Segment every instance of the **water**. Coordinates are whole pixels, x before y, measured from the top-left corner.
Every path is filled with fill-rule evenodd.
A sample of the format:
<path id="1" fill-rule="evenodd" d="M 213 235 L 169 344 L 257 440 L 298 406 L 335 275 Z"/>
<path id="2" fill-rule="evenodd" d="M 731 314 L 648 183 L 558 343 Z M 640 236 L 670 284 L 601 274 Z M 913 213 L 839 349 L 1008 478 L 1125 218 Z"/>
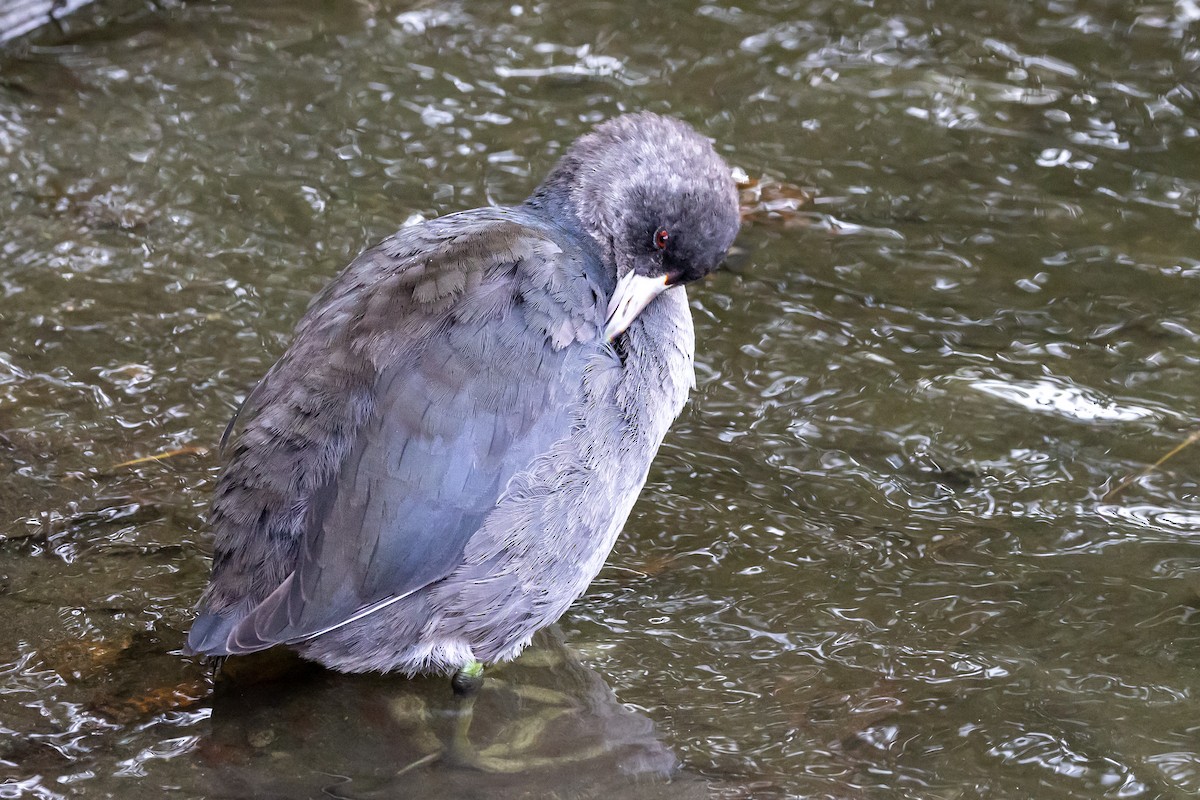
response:
<path id="1" fill-rule="evenodd" d="M 1107 495 L 1195 431 L 1200 359 L 1200 11 L 1194 3 L 940 2 L 684 4 L 289 2 L 136 6 L 117 18 L 78 18 L 0 63 L 0 475 L 0 797 L 497 796 L 996 798 L 1188 797 L 1200 792 L 1197 449 Z M 716 139 L 725 156 L 752 177 L 787 182 L 813 195 L 799 211 L 752 216 L 730 269 L 692 293 L 700 345 L 697 393 L 664 446 L 635 514 L 604 573 L 553 634 L 496 677 L 482 698 L 476 736 L 499 767 L 491 775 L 431 766 L 395 778 L 398 768 L 437 747 L 449 704 L 441 682 L 312 674 L 215 695 L 206 669 L 176 655 L 207 572 L 205 507 L 220 463 L 213 447 L 236 401 L 282 350 L 308 298 L 359 249 L 411 218 L 524 197 L 567 143 L 599 119 L 640 107 L 679 114 Z M 129 459 L 187 448 L 168 460 L 115 467 Z"/>

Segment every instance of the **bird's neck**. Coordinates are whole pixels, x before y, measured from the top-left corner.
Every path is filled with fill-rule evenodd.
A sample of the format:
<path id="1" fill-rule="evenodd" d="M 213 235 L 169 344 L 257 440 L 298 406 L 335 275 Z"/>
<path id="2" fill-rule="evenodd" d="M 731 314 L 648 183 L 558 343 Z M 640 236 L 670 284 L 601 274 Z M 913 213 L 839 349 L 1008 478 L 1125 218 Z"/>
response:
<path id="1" fill-rule="evenodd" d="M 605 264 L 609 261 L 611 246 L 598 225 L 595 209 L 582 210 L 578 205 L 582 193 L 577 190 L 582 180 L 586 180 L 581 161 L 573 153 L 569 153 L 558 162 L 542 183 L 526 201 L 524 205 L 550 222 L 564 229 L 595 246 L 597 254 Z"/>
<path id="2" fill-rule="evenodd" d="M 587 232 L 571 195 L 571 188 L 576 177 L 577 165 L 564 158 L 525 202 L 526 206 L 562 226 L 582 232 Z"/>

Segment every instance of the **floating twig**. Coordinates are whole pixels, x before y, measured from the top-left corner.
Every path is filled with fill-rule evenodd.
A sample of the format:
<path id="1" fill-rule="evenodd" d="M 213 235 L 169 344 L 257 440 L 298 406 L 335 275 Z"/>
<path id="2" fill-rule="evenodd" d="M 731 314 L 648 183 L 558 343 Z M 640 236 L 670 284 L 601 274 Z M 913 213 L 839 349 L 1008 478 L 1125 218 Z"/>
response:
<path id="1" fill-rule="evenodd" d="M 127 467 L 145 463 L 160 461 L 179 456 L 192 454 L 199 455 L 203 455 L 207 453 L 208 449 L 202 446 L 189 446 L 152 455 L 137 458 L 112 465 L 109 469 L 115 469 Z"/>
<path id="2" fill-rule="evenodd" d="M 1168 460 L 1186 448 L 1200 440 L 1200 430 L 1192 432 L 1186 439 L 1155 462 L 1137 473 L 1126 478 L 1102 497 L 1102 501 L 1108 501 L 1133 483 L 1149 474 L 1164 464 Z"/>

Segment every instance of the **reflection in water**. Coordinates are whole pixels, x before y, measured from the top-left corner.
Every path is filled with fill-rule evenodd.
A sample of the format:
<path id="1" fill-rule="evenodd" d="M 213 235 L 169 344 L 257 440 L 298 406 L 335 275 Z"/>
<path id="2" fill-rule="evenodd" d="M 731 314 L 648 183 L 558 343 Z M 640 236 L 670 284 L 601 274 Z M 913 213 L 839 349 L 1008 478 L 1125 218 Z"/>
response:
<path id="1" fill-rule="evenodd" d="M 557 627 L 538 635 L 530 652 L 511 664 L 491 670 L 476 706 L 471 736 L 485 769 L 456 768 L 436 763 L 394 777 L 400 769 L 442 749 L 451 725 L 452 698 L 445 678 L 408 680 L 398 676 L 346 676 L 305 665 L 292 675 L 259 684 L 244 677 L 227 685 L 218 684 L 207 732 L 194 741 L 193 761 L 204 766 L 205 790 L 219 796 L 310 796 L 321 792 L 336 797 L 522 797 L 555 792 L 573 796 L 626 796 L 636 782 L 638 797 L 695 798 L 708 796 L 704 783 L 685 776 L 666 782 L 676 771 L 676 758 L 657 738 L 651 720 L 623 706 L 596 672 L 582 665 L 566 648 Z"/>

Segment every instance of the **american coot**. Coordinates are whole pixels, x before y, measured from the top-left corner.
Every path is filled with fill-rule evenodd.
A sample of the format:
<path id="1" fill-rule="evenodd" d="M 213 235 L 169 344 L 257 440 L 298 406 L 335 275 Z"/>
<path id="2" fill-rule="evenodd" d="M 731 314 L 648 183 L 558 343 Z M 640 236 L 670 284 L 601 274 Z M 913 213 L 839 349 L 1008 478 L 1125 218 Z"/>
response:
<path id="1" fill-rule="evenodd" d="M 452 672 L 469 683 L 487 663 L 516 657 L 537 630 L 553 622 L 582 594 L 605 560 L 645 481 L 653 457 L 693 385 L 694 331 L 683 284 L 703 278 L 717 266 L 738 232 L 737 198 L 730 170 L 705 138 L 680 121 L 647 112 L 611 119 L 575 142 L 525 204 L 460 212 L 405 228 L 360 255 L 315 298 L 296 328 L 294 341 L 243 404 L 244 426 L 216 489 L 211 515 L 215 538 L 214 570 L 186 644 L 189 652 L 225 656 L 289 644 L 303 656 L 342 671 Z"/>

